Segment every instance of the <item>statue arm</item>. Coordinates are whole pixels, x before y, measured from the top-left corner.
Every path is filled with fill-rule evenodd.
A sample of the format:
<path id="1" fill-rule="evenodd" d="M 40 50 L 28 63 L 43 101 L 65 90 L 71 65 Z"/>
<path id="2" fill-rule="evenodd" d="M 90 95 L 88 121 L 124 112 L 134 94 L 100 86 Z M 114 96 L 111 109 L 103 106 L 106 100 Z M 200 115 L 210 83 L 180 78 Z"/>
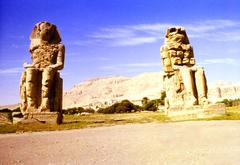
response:
<path id="1" fill-rule="evenodd" d="M 31 41 L 31 46 L 30 44 L 29 52 L 31 53 L 31 57 L 33 61 L 32 55 L 33 51 L 39 47 L 39 44 L 36 44 L 36 41 Z M 30 68 L 34 68 L 35 67 L 35 63 L 34 62 L 31 64 L 30 64 L 26 62 L 23 64 L 23 66 L 25 69 Z"/>
<path id="2" fill-rule="evenodd" d="M 53 69 L 59 70 L 63 69 L 64 65 L 65 52 L 65 48 L 63 44 L 59 44 L 59 51 L 58 52 L 56 64 L 50 65 L 49 67 Z"/>
<path id="3" fill-rule="evenodd" d="M 25 69 L 30 68 L 34 68 L 34 64 L 32 64 L 34 63 L 30 64 L 26 62 L 24 62 L 23 66 Z M 31 53 L 31 50 L 30 51 Z"/>

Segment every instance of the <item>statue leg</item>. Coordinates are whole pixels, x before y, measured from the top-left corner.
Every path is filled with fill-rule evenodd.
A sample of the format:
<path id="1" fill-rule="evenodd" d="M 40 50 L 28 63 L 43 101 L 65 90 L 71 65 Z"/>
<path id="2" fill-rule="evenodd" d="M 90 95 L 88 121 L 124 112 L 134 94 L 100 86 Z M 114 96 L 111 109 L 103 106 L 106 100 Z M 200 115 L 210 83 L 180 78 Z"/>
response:
<path id="1" fill-rule="evenodd" d="M 42 73 L 42 87 L 41 92 L 42 90 L 41 99 L 41 111 L 50 111 L 51 107 L 50 99 L 51 95 L 54 95 L 51 92 L 52 86 L 54 79 L 54 78 L 56 71 L 51 69 L 44 69 Z"/>
<path id="2" fill-rule="evenodd" d="M 204 104 L 208 102 L 207 99 L 207 86 L 205 74 L 203 69 L 201 68 L 197 68 L 196 72 L 195 73 L 195 77 L 196 85 L 198 96 L 199 104 Z"/>
<path id="3" fill-rule="evenodd" d="M 38 107 L 38 77 L 39 71 L 36 69 L 32 68 L 28 68 L 27 70 L 26 68 L 26 90 L 27 106 L 27 111 L 30 112 L 35 112 Z"/>
<path id="4" fill-rule="evenodd" d="M 184 102 L 185 100 L 185 105 L 191 106 L 196 105 L 197 105 L 198 102 L 197 101 L 196 91 L 194 78 L 192 69 L 190 68 L 185 67 L 180 70 L 182 76 L 185 92 L 186 98 L 185 96 Z"/>
<path id="5" fill-rule="evenodd" d="M 176 71 L 174 75 L 168 75 L 164 77 L 164 83 L 166 94 L 166 96 L 168 104 L 166 104 L 166 108 L 174 108 L 178 107 L 183 106 L 184 103 L 181 95 L 182 91 L 181 81 L 178 74 L 177 75 Z"/>
<path id="6" fill-rule="evenodd" d="M 26 112 L 27 108 L 27 104 L 26 89 L 26 72 L 24 71 L 21 76 L 20 85 L 20 109 L 23 114 Z"/>
<path id="7" fill-rule="evenodd" d="M 61 112 L 62 108 L 62 95 L 63 81 L 61 77 L 60 76 L 59 72 L 56 72 L 54 80 L 53 84 L 54 83 L 53 89 L 54 93 L 54 111 Z"/>

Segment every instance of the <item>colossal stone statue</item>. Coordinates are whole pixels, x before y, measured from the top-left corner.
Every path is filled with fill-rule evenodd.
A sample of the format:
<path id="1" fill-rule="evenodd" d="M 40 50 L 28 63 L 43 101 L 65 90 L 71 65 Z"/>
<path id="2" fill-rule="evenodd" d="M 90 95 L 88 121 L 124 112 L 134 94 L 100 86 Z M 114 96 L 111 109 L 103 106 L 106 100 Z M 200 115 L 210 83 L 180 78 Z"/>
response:
<path id="1" fill-rule="evenodd" d="M 56 112 L 57 116 L 61 116 L 62 102 L 62 80 L 58 71 L 64 68 L 64 59 L 65 51 L 64 46 L 61 42 L 61 38 L 56 26 L 48 22 L 41 22 L 35 25 L 30 36 L 31 43 L 30 46 L 30 51 L 32 60 L 32 64 L 23 63 L 25 70 L 22 75 L 20 85 L 21 104 L 20 105 L 21 112 L 26 115 L 30 114 L 38 119 L 38 117 L 42 118 L 43 114 L 54 114 L 50 112 Z"/>
<path id="2" fill-rule="evenodd" d="M 166 97 L 165 104 L 167 108 L 171 108 L 190 107 L 194 105 L 200 105 L 208 103 L 207 98 L 207 86 L 205 74 L 203 68 L 196 65 L 192 46 L 190 44 L 185 29 L 181 27 L 169 27 L 166 33 L 164 45 L 160 49 L 163 66 L 164 74 L 163 79 L 164 85 L 164 89 L 166 93 Z"/>

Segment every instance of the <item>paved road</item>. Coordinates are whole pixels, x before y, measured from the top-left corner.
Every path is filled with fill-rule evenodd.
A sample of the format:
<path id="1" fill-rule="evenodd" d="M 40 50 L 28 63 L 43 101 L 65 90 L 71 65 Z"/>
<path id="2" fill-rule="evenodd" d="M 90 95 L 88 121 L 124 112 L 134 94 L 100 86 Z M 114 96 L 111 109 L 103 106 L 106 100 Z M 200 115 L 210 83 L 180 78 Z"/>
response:
<path id="1" fill-rule="evenodd" d="M 240 164 L 240 121 L 196 121 L 192 122 L 158 123 L 142 124 L 131 124 L 107 127 L 91 128 L 76 130 L 47 132 L 0 135 L 0 164 L 21 164 L 32 165 L 43 164 L 56 165 L 60 164 L 103 165 L 178 165 L 236 165 Z"/>

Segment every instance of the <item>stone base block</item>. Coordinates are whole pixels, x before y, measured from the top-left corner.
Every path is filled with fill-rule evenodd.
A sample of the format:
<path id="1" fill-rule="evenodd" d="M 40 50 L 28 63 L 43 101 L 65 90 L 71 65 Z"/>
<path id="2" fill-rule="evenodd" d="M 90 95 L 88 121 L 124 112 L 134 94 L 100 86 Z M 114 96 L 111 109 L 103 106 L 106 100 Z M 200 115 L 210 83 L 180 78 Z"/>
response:
<path id="1" fill-rule="evenodd" d="M 224 104 L 220 103 L 216 104 L 210 104 L 202 106 L 195 106 L 188 108 L 179 108 L 169 109 L 165 110 L 165 114 L 170 118 L 170 120 L 176 121 L 187 120 L 195 119 L 208 118 L 218 116 L 225 114 L 225 109 L 226 109 Z"/>
<path id="2" fill-rule="evenodd" d="M 39 121 L 43 123 L 52 124 L 61 124 L 62 122 L 63 117 L 61 113 L 57 112 L 34 112 L 32 113 L 25 113 L 24 115 L 24 119 L 34 119 Z"/>

